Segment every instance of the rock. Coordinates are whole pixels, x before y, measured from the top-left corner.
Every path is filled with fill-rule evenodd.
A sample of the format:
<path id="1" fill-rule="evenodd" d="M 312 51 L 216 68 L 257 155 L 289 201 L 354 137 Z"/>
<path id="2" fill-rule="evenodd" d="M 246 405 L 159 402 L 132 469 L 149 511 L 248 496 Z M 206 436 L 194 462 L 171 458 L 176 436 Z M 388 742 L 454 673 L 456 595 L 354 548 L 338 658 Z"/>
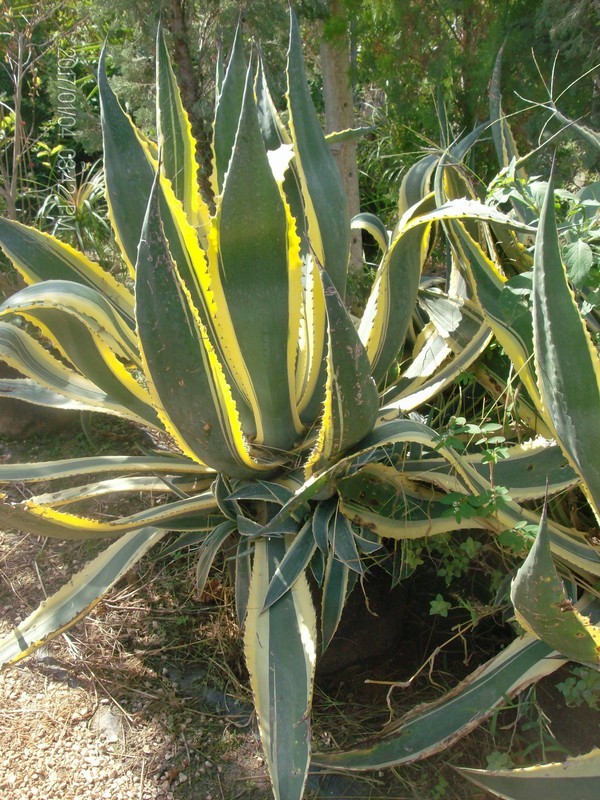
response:
<path id="1" fill-rule="evenodd" d="M 109 705 L 100 705 L 91 720 L 90 724 L 92 729 L 103 735 L 108 742 L 116 742 L 122 739 L 125 733 L 124 715 L 117 707 Z"/>

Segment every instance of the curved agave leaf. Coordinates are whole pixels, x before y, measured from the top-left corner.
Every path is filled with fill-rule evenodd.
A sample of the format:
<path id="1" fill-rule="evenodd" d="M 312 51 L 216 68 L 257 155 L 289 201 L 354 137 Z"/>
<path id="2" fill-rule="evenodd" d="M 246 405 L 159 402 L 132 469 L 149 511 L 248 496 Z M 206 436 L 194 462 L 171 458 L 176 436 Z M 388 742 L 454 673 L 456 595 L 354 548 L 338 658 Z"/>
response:
<path id="1" fill-rule="evenodd" d="M 419 160 L 410 167 L 403 179 L 400 187 L 398 207 L 401 221 L 407 212 L 429 195 L 431 190 L 431 181 L 437 167 L 439 159 L 439 154 L 432 153 Z"/>
<path id="2" fill-rule="evenodd" d="M 219 90 L 215 113 L 212 147 L 213 151 L 213 171 L 211 175 L 211 182 L 214 196 L 220 195 L 233 150 L 235 141 L 246 80 L 246 68 L 243 45 L 241 26 L 238 26 L 233 44 L 229 56 L 227 69 L 222 83 Z"/>
<path id="3" fill-rule="evenodd" d="M 543 205 L 535 248 L 533 287 L 533 330 L 536 372 L 538 376 L 542 401 L 558 440 L 570 463 L 583 480 L 583 488 L 600 523 L 600 424 L 600 362 L 567 281 L 566 273 L 561 260 L 554 208 L 554 194 L 551 180 Z"/>
<path id="4" fill-rule="evenodd" d="M 385 727 L 379 734 L 360 745 L 343 751 L 313 754 L 312 765 L 333 769 L 362 770 L 380 769 L 413 762 L 445 749 L 477 727 L 509 698 L 568 663 L 544 643 L 528 635 L 515 641 L 437 701 L 419 706 Z M 597 600 L 585 595 L 577 605 L 582 614 L 590 614 L 596 623 L 600 618 Z"/>
<path id="5" fill-rule="evenodd" d="M 546 439 L 538 438 L 522 445 L 513 446 L 508 451 L 507 457 L 494 464 L 494 482 L 496 486 L 506 487 L 511 497 L 517 501 L 543 498 L 547 493 L 551 494 L 571 488 L 580 480 L 567 462 L 560 448 Z M 459 491 L 459 483 L 447 461 L 441 458 L 427 458 L 422 460 L 407 459 L 402 466 L 402 472 L 418 480 L 431 481 L 448 492 Z M 482 462 L 482 454 L 462 454 L 463 458 L 487 481 L 490 477 L 490 465 Z"/>
<path id="6" fill-rule="evenodd" d="M 377 415 L 379 400 L 366 351 L 338 293 L 326 273 L 322 273 L 328 322 L 327 383 L 324 411 L 320 426 L 317 442 L 306 465 L 307 475 L 321 468 L 331 460 L 361 440 L 372 428 Z"/>
<path id="7" fill-rule="evenodd" d="M 59 591 L 47 599 L 15 629 L 0 641 L 0 664 L 15 663 L 60 634 L 85 617 L 102 598 L 133 565 L 166 535 L 167 531 L 146 527 L 129 532 L 111 545 L 79 572 Z"/>
<path id="8" fill-rule="evenodd" d="M 135 367 L 139 361 L 137 343 L 132 332 L 114 312 L 113 307 L 95 291 L 87 287 L 67 281 L 46 281 L 19 291 L 0 307 L 0 314 L 6 316 L 18 314 L 33 323 L 70 364 L 108 396 L 154 427 L 160 426 L 149 395 L 123 364 L 121 359 L 133 360 Z"/>
<path id="9" fill-rule="evenodd" d="M 172 530 L 203 530 L 210 529 L 222 519 L 216 502 L 211 492 L 204 492 L 198 495 L 166 504 L 155 506 L 133 514 L 103 521 L 76 514 L 44 504 L 37 504 L 34 498 L 15 504 L 8 503 L 5 495 L 0 495 L 0 521 L 8 527 L 25 531 L 36 535 L 67 539 L 90 539 L 121 535 L 143 526 L 151 525 Z"/>
<path id="10" fill-rule="evenodd" d="M 600 669 L 600 628 L 593 625 L 590 620 L 579 613 L 568 596 L 554 566 L 547 531 L 546 514 L 544 510 L 534 544 L 527 558 L 518 571 L 511 584 L 511 598 L 517 620 L 527 632 L 544 641 L 547 645 L 556 649 L 568 658 Z"/>
<path id="11" fill-rule="evenodd" d="M 40 283 L 28 286 L 12 295 L 0 307 L 0 314 L 4 316 L 17 315 L 25 316 L 33 322 L 39 321 L 40 326 L 52 329 L 40 314 L 48 313 L 49 309 L 61 311 L 78 319 L 95 336 L 119 356 L 136 364 L 140 361 L 136 337 L 130 322 L 122 317 L 98 290 L 72 281 L 47 279 Z M 60 326 L 56 326 L 55 339 L 60 337 Z"/>
<path id="12" fill-rule="evenodd" d="M 156 192 L 153 192 L 147 214 L 136 267 L 136 312 L 139 336 L 149 387 L 160 417 L 185 454 L 232 476 L 249 477 L 261 468 L 251 456 L 243 435 L 236 408 L 221 365 L 210 343 L 197 311 L 172 259 L 163 231 Z"/>
<path id="13" fill-rule="evenodd" d="M 410 420 L 396 420 L 378 425 L 373 432 L 363 440 L 353 453 L 338 461 L 336 467 L 321 474 L 318 479 L 298 491 L 288 507 L 298 502 L 301 497 L 321 491 L 327 486 L 335 482 L 334 473 L 371 450 L 393 444 L 412 443 L 438 450 L 440 456 L 446 460 L 454 472 L 461 487 L 458 491 L 471 496 L 490 495 L 493 486 L 472 465 L 447 446 L 440 446 L 437 434 L 427 426 Z M 548 521 L 553 553 L 562 561 L 577 572 L 595 576 L 600 575 L 600 554 L 588 542 L 585 533 L 566 528 L 555 522 Z M 511 500 L 506 499 L 496 509 L 494 514 L 481 520 L 475 517 L 471 521 L 474 527 L 482 527 L 499 532 L 523 523 L 539 525 L 539 516 Z M 434 484 L 436 472 L 432 470 L 428 479 Z M 279 514 L 285 517 L 287 510 L 285 506 Z M 383 526 L 384 520 L 372 520 Z"/>
<path id="14" fill-rule="evenodd" d="M 430 153 L 426 155 L 410 167 L 403 179 L 400 188 L 398 205 L 400 219 L 394 234 L 405 223 L 406 219 L 405 215 L 409 215 L 411 209 L 431 192 L 433 181 L 441 161 L 446 161 L 446 168 L 450 162 L 453 168 L 458 167 L 471 149 L 488 127 L 489 122 L 483 122 L 463 138 L 448 146 L 445 152 Z M 444 110 L 443 119 L 439 121 L 443 135 L 447 129 L 447 122 Z M 464 183 L 466 191 L 457 193 L 456 197 L 470 196 L 472 190 Z M 441 103 L 438 107 L 438 111 L 442 110 Z"/>
<path id="15" fill-rule="evenodd" d="M 8 397 L 37 405 L 63 410 L 98 411 L 109 413 L 105 408 L 92 406 L 89 403 L 70 398 L 39 385 L 35 380 L 25 379 L 5 379 L 0 381 L 0 396 Z"/>
<path id="16" fill-rule="evenodd" d="M 176 455 L 154 456 L 110 456 L 87 457 L 31 463 L 0 464 L 0 481 L 27 483 L 91 474 L 126 472 L 148 472 L 152 474 L 164 474 L 168 476 L 183 474 L 197 475 L 201 480 L 203 476 L 214 475 L 213 469 Z"/>
<path id="17" fill-rule="evenodd" d="M 386 228 L 376 215 L 368 212 L 364 212 L 353 217 L 351 221 L 351 228 L 366 231 L 374 238 L 384 254 L 385 254 L 388 248 L 390 240 L 390 236 Z"/>
<path id="18" fill-rule="evenodd" d="M 340 511 L 354 523 L 375 532 L 378 536 L 398 540 L 426 537 L 456 530 L 486 526 L 482 520 L 464 518 L 459 521 L 449 514 L 449 507 L 442 502 L 439 494 L 412 481 L 392 468 L 381 464 L 368 464 L 352 475 L 339 481 L 336 485 L 340 498 Z"/>
<path id="19" fill-rule="evenodd" d="M 151 424 L 152 412 L 144 405 L 134 404 L 145 413 L 146 417 L 136 414 L 134 410 L 108 394 L 91 381 L 72 370 L 56 358 L 35 339 L 25 331 L 13 325 L 0 322 L 0 358 L 33 381 L 47 393 L 36 391 L 20 379 L 6 380 L 1 383 L 2 391 L 12 391 L 12 395 L 30 402 L 96 411 L 100 411 L 129 419 L 146 425 Z M 54 402 L 48 392 L 67 397 L 71 404 Z M 125 397 L 130 399 L 130 395 L 125 388 Z M 19 392 L 19 386 L 24 390 Z M 123 397 L 123 390 L 119 392 Z"/>
<path id="20" fill-rule="evenodd" d="M 392 389 L 384 395 L 380 418 L 389 420 L 391 411 L 407 413 L 418 408 L 455 382 L 459 376 L 464 374 L 474 363 L 484 351 L 489 343 L 492 335 L 486 323 L 481 326 L 473 337 L 463 349 L 450 357 L 447 364 L 437 368 L 431 378 L 422 382 L 422 376 L 418 375 L 417 379 L 405 386 L 399 394 L 397 389 Z M 431 346 L 440 350 L 443 345 L 443 340 L 436 334 Z M 410 377 L 410 373 L 404 373 L 404 378 Z"/>
<path id="21" fill-rule="evenodd" d="M 498 224 L 509 225 L 514 224 L 508 217 L 474 200 L 466 199 L 453 200 L 435 208 L 435 195 L 429 194 L 417 208 L 411 209 L 411 215 L 403 226 L 396 230 L 376 276 L 368 302 L 359 326 L 359 332 L 369 354 L 374 378 L 379 385 L 402 348 L 416 301 L 422 267 L 426 259 L 431 228 L 434 223 L 441 222 L 451 226 L 453 220 L 476 219 L 487 222 L 494 221 Z"/>
<path id="22" fill-rule="evenodd" d="M 134 325 L 133 314 L 133 295 L 108 272 L 70 246 L 47 234 L 17 222 L 0 218 L 0 245 L 17 270 L 28 284 L 49 280 L 59 280 L 72 281 L 92 288 L 97 291 L 117 308 L 133 330 Z"/>
<path id="23" fill-rule="evenodd" d="M 314 108 L 305 76 L 300 36 L 296 16 L 291 11 L 290 36 L 287 72 L 289 121 L 296 159 L 296 166 L 301 182 L 311 246 L 321 267 L 326 270 L 340 296 L 344 299 L 350 247 L 350 221 L 346 196 L 337 167 L 325 138 Z"/>
<path id="24" fill-rule="evenodd" d="M 309 715 L 314 677 L 316 641 L 316 620 L 309 587 L 304 576 L 300 576 L 289 591 L 267 610 L 263 610 L 268 589 L 277 568 L 285 556 L 286 548 L 283 539 L 272 538 L 260 538 L 256 543 L 244 638 L 246 659 L 255 701 L 261 738 L 276 800 L 302 800 L 310 759 L 310 728 Z"/>
<path id="25" fill-rule="evenodd" d="M 489 791 L 506 800 L 563 800 L 569 796 L 578 800 L 596 800 L 600 793 L 600 749 L 595 749 L 586 754 L 568 757 L 565 761 L 547 764 L 540 764 L 530 767 L 507 770 L 483 770 L 459 767 L 454 767 L 459 774 L 476 785 Z"/>
<path id="26" fill-rule="evenodd" d="M 171 64 L 161 27 L 159 26 L 156 45 L 156 89 L 158 142 L 164 174 L 171 183 L 175 195 L 181 203 L 191 225 L 207 233 L 210 223 L 210 213 L 199 192 L 198 177 L 198 168 L 196 160 L 196 145 L 187 113 L 182 104 L 179 89 Z"/>
<path id="27" fill-rule="evenodd" d="M 492 335 L 487 323 L 482 320 L 478 307 L 470 301 L 441 294 L 421 299 L 432 321 L 425 325 L 415 343 L 410 364 L 396 384 L 382 394 L 380 419 L 391 418 L 390 412 L 408 412 L 415 409 L 446 388 L 471 366 L 487 347 Z"/>
<path id="28" fill-rule="evenodd" d="M 294 221 L 271 169 L 258 123 L 252 85 L 252 73 L 248 71 L 237 134 L 216 216 L 219 233 L 219 277 L 243 358 L 248 370 L 250 382 L 250 404 L 255 415 L 257 445 L 284 451 L 290 448 L 302 428 L 295 406 L 295 375 L 297 338 L 301 312 L 302 292 L 300 251 Z M 257 317 L 256 308 L 269 310 Z"/>
<path id="29" fill-rule="evenodd" d="M 401 350 L 415 306 L 423 264 L 427 255 L 432 221 L 425 218 L 428 212 L 434 208 L 434 198 L 430 194 L 421 204 L 413 220 L 393 238 L 377 272 L 369 298 L 358 328 L 360 337 L 368 352 L 373 377 L 377 385 L 381 383 Z"/>
<path id="30" fill-rule="evenodd" d="M 312 765 L 328 768 L 356 771 L 379 769 L 410 763 L 425 758 L 445 749 L 470 732 L 493 714 L 494 710 L 506 702 L 506 698 L 513 696 L 566 663 L 545 644 L 528 636 L 515 641 L 498 655 L 474 672 L 452 690 L 437 701 L 417 707 L 383 729 L 378 735 L 353 748 L 335 752 L 313 754 Z"/>

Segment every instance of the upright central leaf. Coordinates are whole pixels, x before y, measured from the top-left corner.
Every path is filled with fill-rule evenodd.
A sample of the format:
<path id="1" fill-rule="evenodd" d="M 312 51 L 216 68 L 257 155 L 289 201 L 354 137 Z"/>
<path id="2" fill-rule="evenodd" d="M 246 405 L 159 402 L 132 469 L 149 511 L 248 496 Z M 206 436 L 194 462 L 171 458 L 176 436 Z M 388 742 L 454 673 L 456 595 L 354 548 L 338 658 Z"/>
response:
<path id="1" fill-rule="evenodd" d="M 159 211 L 157 185 L 154 186 L 142 234 L 136 267 L 136 316 L 143 360 L 150 391 L 165 427 L 186 454 L 232 476 L 249 477 L 258 467 L 250 456 L 242 432 L 235 404 L 221 364 L 209 340 L 196 308 L 171 256 L 164 234 Z"/>
<path id="2" fill-rule="evenodd" d="M 241 352 L 250 376 L 252 396 L 247 399 L 255 414 L 257 444 L 285 450 L 291 446 L 298 432 L 294 410 L 295 348 L 298 332 L 300 292 L 290 292 L 290 286 L 295 282 L 300 290 L 300 272 L 299 243 L 295 234 L 293 221 L 271 169 L 259 127 L 252 86 L 252 74 L 249 68 L 236 140 L 217 213 L 219 276 Z"/>
<path id="3" fill-rule="evenodd" d="M 306 206 L 305 210 L 311 246 L 321 265 L 325 267 L 340 296 L 344 299 L 350 248 L 350 223 L 347 199 L 338 169 L 325 138 L 311 98 L 305 75 L 302 54 L 302 47 L 296 17 L 292 12 L 288 60 L 288 103 L 290 118 L 290 127 L 295 148 L 296 162 Z"/>

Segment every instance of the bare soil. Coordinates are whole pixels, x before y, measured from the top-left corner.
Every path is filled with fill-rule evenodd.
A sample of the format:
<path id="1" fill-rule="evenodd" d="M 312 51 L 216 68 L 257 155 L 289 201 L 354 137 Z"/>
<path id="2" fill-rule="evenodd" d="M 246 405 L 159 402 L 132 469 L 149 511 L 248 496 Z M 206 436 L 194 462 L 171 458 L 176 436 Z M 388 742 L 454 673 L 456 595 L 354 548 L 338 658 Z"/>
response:
<path id="1" fill-rule="evenodd" d="M 0 672 L 0 799 L 5 800 L 267 800 L 271 795 L 255 728 L 240 647 L 240 633 L 232 607 L 230 590 L 217 571 L 201 595 L 194 587 L 195 558 L 192 552 L 169 559 L 161 558 L 160 550 L 151 553 L 82 622 L 18 665 Z M 569 752 L 585 752 L 600 741 L 600 712 L 568 709 L 549 681 L 520 705 L 508 710 L 440 757 L 400 770 L 357 777 L 311 776 L 307 798 L 426 800 L 482 800 L 490 796 L 458 779 L 448 763 L 485 767 L 488 755 L 509 753 L 514 762 L 535 763 L 543 754 L 554 760 Z M 409 598 L 402 592 L 395 596 L 370 596 L 371 611 L 379 614 L 376 625 L 354 600 L 340 634 L 340 646 L 324 667 L 315 694 L 315 738 L 319 746 L 358 739 L 387 720 L 386 685 L 365 683 L 365 679 L 404 680 L 422 663 L 425 654 L 453 636 L 451 628 L 438 630 L 407 612 Z M 7 531 L 0 534 L 0 636 L 28 615 L 45 597 L 58 589 L 104 545 L 44 540 Z M 452 685 L 502 645 L 495 631 L 480 631 L 471 643 L 468 664 L 463 640 L 442 649 L 431 675 L 425 670 L 406 701 L 409 707 Z M 5 443 L 5 455 L 13 460 L 52 458 L 75 446 L 71 432 L 27 445 Z M 400 693 L 394 693 L 395 714 L 403 711 Z M 386 605 L 394 610 L 385 618 Z"/>
<path id="2" fill-rule="evenodd" d="M 167 581 L 152 562 L 133 574 L 85 620 L 17 666 L 0 672 L 0 796 L 5 800 L 185 800 L 260 799 L 268 796 L 264 765 L 256 735 L 249 721 L 248 697 L 228 697 L 227 691 L 244 691 L 226 662 L 235 646 L 235 626 L 219 603 L 184 597 L 180 607 L 171 596 L 173 576 Z M 5 532 L 0 539 L 0 633 L 5 633 L 88 559 L 84 548 Z M 212 649 L 207 661 L 206 640 Z"/>

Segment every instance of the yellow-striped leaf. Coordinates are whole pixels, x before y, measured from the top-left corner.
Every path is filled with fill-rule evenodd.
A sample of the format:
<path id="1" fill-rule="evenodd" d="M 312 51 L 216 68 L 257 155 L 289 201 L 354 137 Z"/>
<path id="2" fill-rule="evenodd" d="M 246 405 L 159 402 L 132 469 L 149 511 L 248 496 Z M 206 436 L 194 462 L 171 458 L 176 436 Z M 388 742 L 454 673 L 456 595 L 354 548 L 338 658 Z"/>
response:
<path id="1" fill-rule="evenodd" d="M 260 538 L 256 543 L 248 603 L 244 639 L 246 661 L 255 702 L 262 744 L 270 774 L 275 800 L 302 800 L 310 759 L 310 711 L 316 655 L 316 619 L 309 586 L 303 574 L 298 577 L 289 591 L 263 612 L 269 586 L 287 550 L 282 538 Z"/>
<path id="2" fill-rule="evenodd" d="M 16 628 L 0 641 L 0 664 L 15 663 L 69 628 L 85 616 L 133 565 L 166 535 L 166 531 L 149 528 L 142 528 L 130 532 L 111 545 L 79 572 L 61 589 L 46 600 Z"/>

